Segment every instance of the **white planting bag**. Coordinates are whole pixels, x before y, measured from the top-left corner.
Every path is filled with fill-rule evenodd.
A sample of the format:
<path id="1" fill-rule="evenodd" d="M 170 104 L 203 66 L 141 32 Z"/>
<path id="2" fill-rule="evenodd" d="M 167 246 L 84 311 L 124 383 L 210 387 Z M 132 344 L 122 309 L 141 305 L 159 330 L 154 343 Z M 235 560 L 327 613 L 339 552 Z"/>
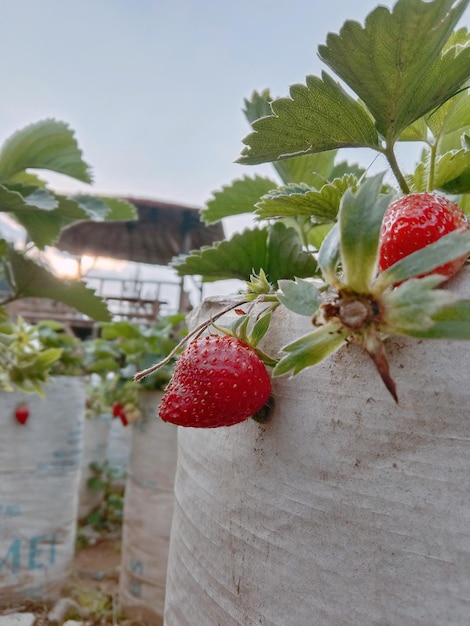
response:
<path id="1" fill-rule="evenodd" d="M 94 509 L 99 506 L 103 498 L 103 491 L 92 491 L 88 485 L 89 479 L 93 477 L 93 473 L 90 469 L 90 464 L 94 463 L 103 464 L 107 459 L 107 454 L 111 421 L 111 414 L 103 414 L 90 419 L 85 419 L 84 424 L 84 444 L 80 477 L 78 519 L 83 520 Z"/>
<path id="2" fill-rule="evenodd" d="M 78 503 L 78 488 L 83 446 L 83 430 L 86 394 L 83 379 L 68 377 L 55 377 L 45 386 L 45 398 L 19 392 L 0 392 L 0 420 L 3 435 L 0 439 L 0 604 L 9 605 L 16 599 L 39 598 L 46 601 L 55 599 L 66 581 L 74 554 Z M 26 404 L 31 412 L 25 425 L 18 424 L 14 416 L 17 404 Z"/>
<path id="3" fill-rule="evenodd" d="M 346 346 L 322 363 L 293 377 L 273 379 L 275 406 L 270 423 L 262 426 L 251 420 L 232 427 L 207 430 L 180 427 L 174 513 L 169 557 L 165 617 L 166 626 L 261 624 L 267 626 L 431 625 L 468 626 L 470 617 L 470 345 L 465 342 L 418 340 L 398 337 L 386 341 L 392 375 L 396 380 L 400 403 L 397 407 L 375 370 L 371 359 L 355 345 Z M 263 344 L 264 350 L 275 355 L 281 346 L 311 330 L 310 320 L 281 309 L 274 313 L 272 327 Z M 451 283 L 453 289 L 470 298 L 470 275 L 467 268 Z M 210 311 L 203 305 L 193 324 L 208 318 Z"/>
<path id="4" fill-rule="evenodd" d="M 132 425 L 132 436 L 131 455 L 126 484 L 125 494 L 120 585 L 120 604 L 125 614 L 136 619 L 146 620 L 153 625 L 163 624 L 163 616 L 168 555 L 174 498 L 174 480 L 176 469 L 177 441 L 177 427 L 162 421 L 157 414 L 162 392 L 141 391 L 139 395 L 139 405 L 144 418 Z"/>

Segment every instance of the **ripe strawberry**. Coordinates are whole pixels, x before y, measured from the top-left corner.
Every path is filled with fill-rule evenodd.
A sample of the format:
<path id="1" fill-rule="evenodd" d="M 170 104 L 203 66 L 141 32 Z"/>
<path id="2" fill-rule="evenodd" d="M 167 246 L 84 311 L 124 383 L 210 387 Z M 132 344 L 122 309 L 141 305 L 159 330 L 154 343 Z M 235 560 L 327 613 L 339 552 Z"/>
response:
<path id="1" fill-rule="evenodd" d="M 404 196 L 390 204 L 384 216 L 381 228 L 379 269 L 383 271 L 401 259 L 435 241 L 452 231 L 462 228 L 469 228 L 465 215 L 458 205 L 445 198 L 434 193 L 416 193 Z M 456 274 L 468 258 L 464 256 L 438 267 L 430 273 L 437 273 L 449 278 Z"/>
<path id="2" fill-rule="evenodd" d="M 254 350 L 237 338 L 230 336 L 210 335 L 193 341 L 188 345 L 176 364 L 173 377 L 161 401 L 159 413 L 162 420 L 183 426 L 201 427 L 205 428 L 234 425 L 251 417 L 267 403 L 271 392 L 271 381 L 265 366 Z"/>
<path id="3" fill-rule="evenodd" d="M 123 407 L 121 403 L 117 401 L 115 401 L 112 405 L 112 411 L 113 417 L 120 417 L 122 412 L 123 412 Z"/>
<path id="4" fill-rule="evenodd" d="M 27 406 L 25 405 L 18 405 L 16 408 L 15 412 L 15 416 L 17 420 L 20 424 L 25 424 L 27 420 L 29 417 L 29 410 Z"/>

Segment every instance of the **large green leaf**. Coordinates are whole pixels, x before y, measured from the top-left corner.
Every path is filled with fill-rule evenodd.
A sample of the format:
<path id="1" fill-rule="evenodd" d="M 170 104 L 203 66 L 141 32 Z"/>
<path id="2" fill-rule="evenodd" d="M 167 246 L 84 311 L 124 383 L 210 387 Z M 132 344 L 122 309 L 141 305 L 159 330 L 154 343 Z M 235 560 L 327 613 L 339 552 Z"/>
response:
<path id="1" fill-rule="evenodd" d="M 283 278 L 292 279 L 296 277 L 304 278 L 316 274 L 316 262 L 311 254 L 303 251 L 297 232 L 292 228 L 287 228 L 281 223 L 277 223 L 270 227 L 249 229 L 241 233 L 237 233 L 229 240 L 220 242 L 210 247 L 205 247 L 192 252 L 188 256 L 177 258 L 173 264 L 180 276 L 189 275 L 201 275 L 205 281 L 210 281 L 228 279 L 238 279 L 248 282 L 253 274 L 259 274 L 263 269 L 270 283 L 275 284 L 278 280 Z"/>
<path id="2" fill-rule="evenodd" d="M 339 34 L 328 34 L 326 45 L 319 46 L 319 56 L 358 95 L 375 118 L 378 131 L 390 141 L 395 140 L 406 127 L 450 98 L 470 76 L 470 49 L 459 46 L 451 49 L 442 55 L 442 51 L 454 28 L 468 4 L 468 0 L 435 0 L 429 3 L 418 0 L 398 0 L 392 11 L 380 5 L 366 18 L 365 27 L 354 21 L 346 21 Z"/>
<path id="3" fill-rule="evenodd" d="M 340 230 L 340 243 L 341 257 L 345 284 L 356 293 L 367 293 L 376 271 L 378 243 L 383 216 L 392 199 L 392 194 L 380 194 L 383 175 L 378 175 L 367 179 L 359 187 L 356 193 L 348 189 L 342 198 L 338 218 Z"/>
<path id="4" fill-rule="evenodd" d="M 214 192 L 212 199 L 207 202 L 206 208 L 202 209 L 201 214 L 203 221 L 207 224 L 211 224 L 217 222 L 226 217 L 237 215 L 253 211 L 255 203 L 259 201 L 260 197 L 277 187 L 277 183 L 269 178 L 256 175 L 252 177 L 245 176 L 241 179 L 235 180 L 229 185 L 225 186 L 219 191 Z"/>
<path id="5" fill-rule="evenodd" d="M 30 259 L 20 252 L 10 247 L 8 251 L 8 260 L 16 298 L 23 298 L 32 297 L 49 298 L 63 303 L 98 321 L 109 321 L 111 317 L 105 302 L 82 282 L 61 280 L 42 266 Z"/>
<path id="6" fill-rule="evenodd" d="M 348 147 L 377 147 L 379 143 L 378 136 L 370 116 L 361 103 L 352 98 L 344 89 L 327 74 L 323 73 L 322 78 L 307 76 L 306 85 L 293 85 L 290 89 L 290 98 L 280 98 L 271 103 L 273 115 L 259 119 L 253 123 L 253 132 L 244 139 L 245 146 L 237 162 L 250 165 L 276 161 L 280 159 Z"/>
<path id="7" fill-rule="evenodd" d="M 14 133 L 3 145 L 0 151 L 0 180 L 4 181 L 29 168 L 50 170 L 67 175 L 84 182 L 90 183 L 92 179 L 89 166 L 84 162 L 73 132 L 66 123 L 51 119 L 47 119 L 30 125 Z"/>
<path id="8" fill-rule="evenodd" d="M 292 184 L 275 189 L 264 195 L 256 205 L 256 213 L 258 217 L 265 219 L 280 217 L 289 217 L 306 216 L 311 217 L 313 222 L 318 223 L 333 222 L 336 218 L 342 196 L 346 190 L 357 186 L 357 179 L 353 176 L 347 175 L 340 179 L 334 180 L 330 183 L 324 184 L 319 191 L 305 184 Z"/>
<path id="9" fill-rule="evenodd" d="M 313 154 L 299 157 L 295 157 L 273 163 L 275 169 L 284 184 L 303 182 L 314 187 L 321 186 L 325 181 L 329 179 L 334 166 L 334 162 L 337 152 L 335 151 L 324 152 L 326 153 Z M 255 91 L 252 95 L 251 100 L 245 99 L 245 105 L 244 112 L 247 119 L 251 124 L 258 119 L 272 114 L 271 104 L 272 100 L 268 89 L 260 93 Z"/>

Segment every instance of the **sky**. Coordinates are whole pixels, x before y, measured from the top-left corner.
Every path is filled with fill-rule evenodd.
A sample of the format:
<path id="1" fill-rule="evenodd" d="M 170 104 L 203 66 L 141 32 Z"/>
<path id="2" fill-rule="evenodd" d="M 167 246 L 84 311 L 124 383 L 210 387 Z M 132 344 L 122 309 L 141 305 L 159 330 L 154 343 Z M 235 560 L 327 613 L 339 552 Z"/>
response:
<path id="1" fill-rule="evenodd" d="M 326 69 L 317 56 L 317 46 L 325 42 L 328 32 L 338 32 L 346 18 L 364 23 L 365 16 L 378 5 L 374 0 L 203 0 L 0 0 L 2 15 L 0 23 L 0 83 L 4 88 L 0 108 L 0 142 L 25 125 L 50 117 L 64 121 L 74 129 L 85 159 L 93 167 L 94 185 L 90 188 L 57 174 L 45 177 L 56 191 L 87 191 L 95 193 L 144 197 L 202 207 L 223 186 L 244 175 L 273 174 L 270 165 L 252 167 L 235 164 L 250 128 L 242 112 L 244 100 L 254 92 L 269 88 L 273 97 L 286 96 L 291 84 L 304 82 L 306 76 Z M 224 224 L 228 233 L 245 225 L 244 219 L 232 218 Z M 367 165 L 375 156 L 368 153 L 358 159 Z M 394 3 L 387 0 L 380 3 L 391 8 Z"/>

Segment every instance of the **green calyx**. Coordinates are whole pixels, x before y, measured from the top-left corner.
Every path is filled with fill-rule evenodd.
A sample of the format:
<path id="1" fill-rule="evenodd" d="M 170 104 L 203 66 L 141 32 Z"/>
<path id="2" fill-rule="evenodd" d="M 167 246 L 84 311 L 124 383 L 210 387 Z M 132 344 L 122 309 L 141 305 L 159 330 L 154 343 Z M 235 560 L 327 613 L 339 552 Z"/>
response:
<path id="1" fill-rule="evenodd" d="M 397 393 L 389 369 L 383 339 L 390 335 L 427 336 L 435 338 L 470 339 L 469 301 L 460 299 L 455 293 L 439 287 L 444 280 L 444 276 L 433 274 L 420 278 L 416 277 L 432 270 L 445 262 L 470 253 L 470 232 L 454 232 L 403 259 L 382 273 L 377 273 L 380 229 L 383 215 L 390 201 L 390 195 L 382 192 L 381 175 L 365 180 L 355 193 L 344 194 L 339 211 L 337 224 L 330 232 L 319 251 L 318 262 L 323 274 L 323 290 L 306 281 L 283 281 L 278 297 L 282 304 L 296 313 L 311 315 L 314 328 L 312 332 L 283 347 L 284 355 L 274 369 L 274 375 L 289 373 L 296 374 L 305 368 L 316 364 L 348 342 L 355 341 L 371 356 L 385 384 L 397 401 Z M 393 286 L 399 281 L 404 281 L 398 286 Z M 299 308 L 299 300 L 304 304 Z"/>

